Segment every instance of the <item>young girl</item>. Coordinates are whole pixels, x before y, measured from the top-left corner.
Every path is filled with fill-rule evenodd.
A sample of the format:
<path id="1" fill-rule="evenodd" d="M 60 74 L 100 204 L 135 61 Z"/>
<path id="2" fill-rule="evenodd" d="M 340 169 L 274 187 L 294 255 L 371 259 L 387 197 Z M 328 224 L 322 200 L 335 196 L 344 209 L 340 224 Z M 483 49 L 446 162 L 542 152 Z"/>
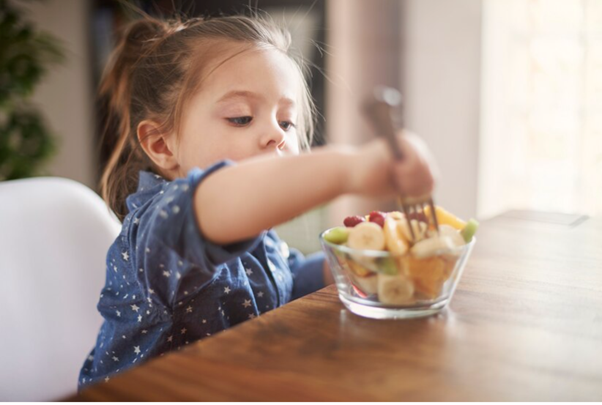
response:
<path id="1" fill-rule="evenodd" d="M 147 18 L 132 23 L 114 54 L 101 86 L 101 93 L 109 103 L 107 131 L 118 139 L 102 180 L 103 197 L 123 222 L 123 230 L 108 251 L 106 284 L 101 293 L 98 308 L 104 319 L 95 347 L 84 362 L 79 379 L 80 388 L 99 381 L 109 381 L 110 375 L 253 318 L 332 282 L 321 254 L 307 259 L 281 241 L 270 229 L 342 194 L 355 193 L 372 196 L 421 195 L 432 191 L 433 180 L 424 145 L 410 135 L 398 138 L 407 158 L 395 164 L 385 142 L 379 139 L 360 147 L 322 147 L 310 154 L 299 151 L 309 147 L 312 130 L 312 104 L 301 68 L 288 53 L 290 35 L 262 19 L 239 16 L 181 22 L 166 22 Z"/>

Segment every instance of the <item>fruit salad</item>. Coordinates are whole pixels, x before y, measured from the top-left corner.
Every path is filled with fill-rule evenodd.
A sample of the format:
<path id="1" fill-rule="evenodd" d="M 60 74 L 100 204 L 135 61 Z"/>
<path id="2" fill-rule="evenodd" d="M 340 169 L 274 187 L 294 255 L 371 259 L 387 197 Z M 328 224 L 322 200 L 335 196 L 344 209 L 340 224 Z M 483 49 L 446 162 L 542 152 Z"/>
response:
<path id="1" fill-rule="evenodd" d="M 404 306 L 436 299 L 441 296 L 445 285 L 452 275 L 465 246 L 471 242 L 478 227 L 478 222 L 473 219 L 464 221 L 437 205 L 435 209 L 439 225 L 438 231 L 428 219 L 432 216 L 428 208 L 424 213 L 414 214 L 408 222 L 401 212 L 385 212 L 375 211 L 366 216 L 353 216 L 345 218 L 343 226 L 332 228 L 323 233 L 323 240 L 337 247 L 333 251 L 337 266 L 349 280 L 355 293 L 359 297 L 391 306 Z"/>

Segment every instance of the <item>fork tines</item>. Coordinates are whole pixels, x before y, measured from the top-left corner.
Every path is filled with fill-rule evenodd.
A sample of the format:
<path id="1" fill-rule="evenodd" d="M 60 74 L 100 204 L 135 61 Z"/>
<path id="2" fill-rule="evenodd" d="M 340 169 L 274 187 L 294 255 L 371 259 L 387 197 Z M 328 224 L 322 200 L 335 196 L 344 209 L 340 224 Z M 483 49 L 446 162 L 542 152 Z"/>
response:
<path id="1" fill-rule="evenodd" d="M 429 196 L 424 199 L 405 199 L 399 196 L 396 203 L 403 213 L 411 235 L 412 242 L 417 242 L 412 224 L 412 220 L 415 220 L 425 222 L 427 226 L 431 223 L 433 224 L 436 231 L 439 232 L 439 228 L 433 200 L 430 196 Z M 426 210 L 429 205 L 432 221 L 427 217 Z"/>
<path id="2" fill-rule="evenodd" d="M 394 159 L 399 161 L 404 158 L 403 153 L 397 141 L 395 126 L 391 114 L 391 108 L 400 106 L 402 101 L 402 96 L 396 89 L 388 87 L 377 87 L 374 91 L 373 98 L 364 104 L 363 109 L 364 113 L 372 125 L 377 135 L 385 138 L 393 155 Z M 427 204 L 429 205 L 433 224 L 437 233 L 439 233 L 439 228 L 433 198 L 429 195 L 419 198 L 405 198 L 401 195 L 398 199 L 397 202 L 404 214 L 412 237 L 412 242 L 416 242 L 416 239 L 411 221 L 411 216 L 423 216 L 428 226 L 429 221 L 425 213 L 425 208 Z"/>

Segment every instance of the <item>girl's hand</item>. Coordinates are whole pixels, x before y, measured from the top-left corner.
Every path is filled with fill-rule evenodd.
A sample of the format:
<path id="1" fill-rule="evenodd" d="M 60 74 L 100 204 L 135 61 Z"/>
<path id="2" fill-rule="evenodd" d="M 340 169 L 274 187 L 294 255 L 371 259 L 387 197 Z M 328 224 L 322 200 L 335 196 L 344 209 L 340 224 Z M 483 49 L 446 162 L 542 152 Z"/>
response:
<path id="1" fill-rule="evenodd" d="M 400 194 L 406 197 L 420 197 L 432 193 L 435 180 L 436 166 L 433 158 L 425 143 L 414 134 L 404 131 L 403 136 L 399 134 L 398 139 L 404 158 L 399 162 L 394 160 L 388 145 L 384 139 L 378 139 L 362 147 L 350 174 L 351 192 L 374 196 L 394 196 Z"/>

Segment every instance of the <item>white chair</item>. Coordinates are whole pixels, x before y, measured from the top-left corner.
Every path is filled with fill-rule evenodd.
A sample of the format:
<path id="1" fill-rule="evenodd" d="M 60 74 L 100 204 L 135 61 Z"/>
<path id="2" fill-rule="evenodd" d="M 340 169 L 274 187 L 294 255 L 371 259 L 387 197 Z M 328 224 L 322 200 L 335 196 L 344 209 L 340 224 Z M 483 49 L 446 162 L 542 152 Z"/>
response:
<path id="1" fill-rule="evenodd" d="M 40 178 L 0 182 L 0 401 L 45 401 L 62 399 L 76 392 L 78 374 L 88 352 L 94 345 L 102 319 L 95 308 L 105 279 L 105 261 L 107 250 L 119 233 L 121 225 L 97 194 L 75 181 L 59 178 Z"/>

